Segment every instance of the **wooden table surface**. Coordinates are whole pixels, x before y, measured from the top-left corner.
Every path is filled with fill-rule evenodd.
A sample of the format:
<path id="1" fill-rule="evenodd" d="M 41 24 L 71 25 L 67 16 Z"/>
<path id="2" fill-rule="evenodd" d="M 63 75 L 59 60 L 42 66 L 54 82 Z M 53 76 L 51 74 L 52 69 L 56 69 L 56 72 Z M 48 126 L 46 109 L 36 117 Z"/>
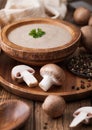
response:
<path id="1" fill-rule="evenodd" d="M 21 128 L 15 130 L 92 130 L 92 124 L 89 125 L 85 125 L 83 124 L 78 127 L 74 128 L 69 128 L 69 124 L 70 124 L 73 118 L 72 115 L 75 110 L 80 107 L 87 106 L 91 106 L 92 104 L 92 98 L 88 97 L 88 98 L 83 100 L 83 99 L 78 101 L 68 102 L 67 101 L 67 105 L 64 113 L 62 117 L 56 119 L 52 119 L 44 113 L 41 107 L 42 106 L 42 102 L 34 101 L 22 98 L 19 98 L 21 97 L 15 95 L 8 92 L 4 89 L 2 88 L 4 87 L 0 86 L 0 102 L 5 101 L 3 100 L 14 99 L 19 99 L 24 101 L 29 104 L 29 105 L 31 108 L 32 112 L 28 120 Z M 0 0 L 3 3 L 1 4 L 0 2 L 0 6 L 3 7 L 4 3 L 4 1 L 2 0 Z M 69 17 L 71 16 L 67 16 L 67 19 L 71 18 Z M 92 4 L 92 1 L 90 0 L 89 2 Z M 70 15 L 72 14 L 71 12 Z"/>

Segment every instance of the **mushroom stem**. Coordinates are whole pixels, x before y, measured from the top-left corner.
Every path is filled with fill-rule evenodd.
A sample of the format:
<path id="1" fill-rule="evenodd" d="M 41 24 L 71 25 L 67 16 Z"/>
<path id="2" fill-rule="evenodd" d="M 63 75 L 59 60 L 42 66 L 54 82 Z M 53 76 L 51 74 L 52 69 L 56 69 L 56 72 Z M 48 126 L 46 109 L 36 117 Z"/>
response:
<path id="1" fill-rule="evenodd" d="M 35 78 L 33 74 L 32 74 L 26 70 L 22 72 L 21 73 L 21 74 L 23 78 L 23 79 L 25 82 L 29 87 L 33 87 L 37 85 L 38 83 L 37 79 Z"/>
<path id="2" fill-rule="evenodd" d="M 50 76 L 46 75 L 45 75 L 41 82 L 40 81 L 39 86 L 45 91 L 47 91 L 53 84 L 54 83 L 52 78 Z"/>

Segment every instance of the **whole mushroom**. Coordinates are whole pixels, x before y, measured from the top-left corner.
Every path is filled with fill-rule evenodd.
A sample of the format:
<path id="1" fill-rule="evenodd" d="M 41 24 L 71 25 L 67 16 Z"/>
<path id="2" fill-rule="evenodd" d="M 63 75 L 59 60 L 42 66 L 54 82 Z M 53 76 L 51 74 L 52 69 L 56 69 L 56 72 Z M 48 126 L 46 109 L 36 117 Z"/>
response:
<path id="1" fill-rule="evenodd" d="M 92 26 L 92 16 L 91 16 L 88 23 L 89 26 Z"/>
<path id="2" fill-rule="evenodd" d="M 80 25 L 86 25 L 87 24 L 90 17 L 90 11 L 87 9 L 83 7 L 78 7 L 74 12 L 73 17 L 75 22 Z"/>
<path id="3" fill-rule="evenodd" d="M 38 85 L 38 81 L 37 80 L 34 76 L 35 70 L 32 68 L 26 65 L 18 65 L 14 67 L 13 67 L 11 72 L 11 76 L 13 80 L 19 83 L 24 82 L 30 87 L 34 87 L 34 86 Z"/>
<path id="4" fill-rule="evenodd" d="M 56 118 L 62 115 L 63 115 L 66 105 L 65 101 L 62 97 L 54 95 L 50 95 L 48 96 L 47 96 L 42 105 L 42 108 L 44 112 L 52 118 Z"/>
<path id="5" fill-rule="evenodd" d="M 82 43 L 85 48 L 86 48 L 89 53 L 92 53 L 92 26 L 87 26 L 89 25 L 81 27 L 82 37 Z"/>
<path id="6" fill-rule="evenodd" d="M 49 90 L 52 85 L 62 85 L 64 80 L 65 80 L 65 74 L 62 68 L 55 64 L 47 64 L 43 66 L 40 70 L 40 74 L 43 78 L 39 84 L 39 85 L 45 92 L 46 90 L 47 92 L 48 88 Z"/>

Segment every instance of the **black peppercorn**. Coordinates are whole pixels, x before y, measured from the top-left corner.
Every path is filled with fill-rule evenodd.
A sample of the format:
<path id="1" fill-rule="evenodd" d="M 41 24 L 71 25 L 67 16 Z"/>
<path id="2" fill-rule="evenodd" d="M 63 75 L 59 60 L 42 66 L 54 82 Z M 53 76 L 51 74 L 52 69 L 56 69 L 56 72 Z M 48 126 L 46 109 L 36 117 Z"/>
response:
<path id="1" fill-rule="evenodd" d="M 83 84 L 81 84 L 80 88 L 83 89 L 85 89 L 85 85 Z"/>
<path id="2" fill-rule="evenodd" d="M 76 90 L 80 90 L 80 88 L 78 87 L 76 87 Z"/>
<path id="3" fill-rule="evenodd" d="M 80 54 L 82 55 L 73 56 L 69 61 L 68 65 L 68 69 L 73 73 L 79 76 L 87 78 L 92 78 L 92 55 L 84 54 Z"/>
<path id="4" fill-rule="evenodd" d="M 72 86 L 72 89 L 75 89 L 75 86 Z"/>

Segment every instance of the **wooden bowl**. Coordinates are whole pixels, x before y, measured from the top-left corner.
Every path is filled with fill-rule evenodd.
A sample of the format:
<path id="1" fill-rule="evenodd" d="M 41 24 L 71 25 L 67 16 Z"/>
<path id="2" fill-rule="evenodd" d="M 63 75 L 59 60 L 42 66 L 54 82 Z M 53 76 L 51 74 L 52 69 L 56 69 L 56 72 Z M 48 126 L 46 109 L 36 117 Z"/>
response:
<path id="1" fill-rule="evenodd" d="M 10 24 L 4 27 L 1 32 L 1 41 L 2 39 L 1 46 L 2 50 L 11 57 L 17 60 L 27 64 L 38 65 L 42 65 L 48 63 L 54 63 L 59 62 L 63 60 L 74 52 L 78 46 L 79 40 L 81 36 L 81 34 L 80 29 L 69 23 L 65 21 L 59 20 L 54 20 L 46 18 L 36 18 L 34 19 L 29 19 L 13 23 L 14 24 Z M 40 28 L 44 31 L 45 29 L 46 34 L 43 36 L 39 38 L 32 38 L 32 36 L 29 36 L 29 31 L 36 28 Z M 20 41 L 17 41 L 17 39 L 21 39 Z M 23 37 L 28 37 L 28 39 L 27 39 Z M 27 29 L 24 27 L 28 26 Z M 25 28 L 23 33 L 23 28 Z M 11 36 L 11 39 L 8 37 Z M 15 34 L 14 32 L 16 32 L 16 36 Z M 26 39 L 27 41 L 24 40 Z M 31 39 L 30 41 L 28 40 Z M 35 43 L 36 40 L 36 45 Z M 17 33 L 16 31 L 17 29 Z M 19 33 L 18 31 L 19 29 Z M 22 40 L 22 43 L 21 41 Z"/>
<path id="2" fill-rule="evenodd" d="M 7 100 L 0 103 L 0 130 L 11 130 L 16 128 L 23 124 L 28 118 L 30 114 L 30 108 L 25 102 L 15 99 L 17 100 L 13 99 L 9 99 L 11 100 Z"/>

